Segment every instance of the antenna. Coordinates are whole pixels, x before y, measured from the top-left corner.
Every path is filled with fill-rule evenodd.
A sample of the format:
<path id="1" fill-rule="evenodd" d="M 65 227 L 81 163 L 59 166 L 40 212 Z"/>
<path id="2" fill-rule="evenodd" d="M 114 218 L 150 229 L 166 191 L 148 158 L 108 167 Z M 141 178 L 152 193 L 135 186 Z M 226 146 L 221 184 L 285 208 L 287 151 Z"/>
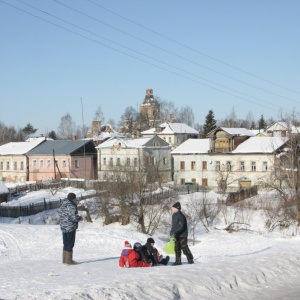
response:
<path id="1" fill-rule="evenodd" d="M 83 107 L 82 96 L 81 98 L 81 102 L 82 118 L 82 130 L 83 138 L 85 138 L 84 129 L 84 120 Z M 85 150 L 85 142 L 83 146 L 84 146 L 84 178 L 86 181 L 86 165 Z"/>

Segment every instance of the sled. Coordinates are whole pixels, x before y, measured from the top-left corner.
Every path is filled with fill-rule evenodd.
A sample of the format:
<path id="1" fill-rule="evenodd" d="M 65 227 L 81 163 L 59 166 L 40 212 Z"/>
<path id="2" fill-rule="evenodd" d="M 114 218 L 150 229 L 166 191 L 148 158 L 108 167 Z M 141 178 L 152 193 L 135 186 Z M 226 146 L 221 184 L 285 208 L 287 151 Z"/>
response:
<path id="1" fill-rule="evenodd" d="M 170 241 L 164 246 L 164 252 L 168 254 L 175 254 L 175 249 L 174 238 L 172 237 L 170 237 Z"/>

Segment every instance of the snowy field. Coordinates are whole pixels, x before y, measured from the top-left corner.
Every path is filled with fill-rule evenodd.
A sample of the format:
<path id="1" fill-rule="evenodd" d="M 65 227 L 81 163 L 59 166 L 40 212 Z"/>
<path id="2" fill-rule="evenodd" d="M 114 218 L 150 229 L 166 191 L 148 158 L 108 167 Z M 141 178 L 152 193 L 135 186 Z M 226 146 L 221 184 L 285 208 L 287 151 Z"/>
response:
<path id="1" fill-rule="evenodd" d="M 283 299 L 299 299 L 300 287 L 300 239 L 296 231 L 267 233 L 262 230 L 242 230 L 238 232 L 229 233 L 223 230 L 213 230 L 209 233 L 202 233 L 197 236 L 195 245 L 190 244 L 190 248 L 195 258 L 195 265 L 188 265 L 183 255 L 183 266 L 161 266 L 149 268 L 120 268 L 117 263 L 125 241 L 146 243 L 148 236 L 138 232 L 133 225 L 123 226 L 116 224 L 103 227 L 101 219 L 93 219 L 93 223 L 81 222 L 78 229 L 74 251 L 74 259 L 80 263 L 74 266 L 66 266 L 61 263 L 62 249 L 62 238 L 58 222 L 58 210 L 52 210 L 31 217 L 30 225 L 27 217 L 18 219 L 0 218 L 0 299 L 152 299 Z M 161 231 L 153 236 L 159 251 L 163 254 L 163 248 L 168 238 L 167 231 Z M 19 204 L 42 198 L 42 191 L 29 193 L 18 199 Z M 69 188 L 57 192 L 55 196 L 64 197 L 70 190 L 79 195 L 85 191 Z M 183 203 L 187 202 L 191 194 L 178 199 Z M 166 215 L 167 221 L 171 222 L 170 215 Z M 50 198 L 48 191 L 43 192 Z M 255 228 L 263 228 L 257 224 Z M 171 256 L 171 264 L 175 257 Z"/>

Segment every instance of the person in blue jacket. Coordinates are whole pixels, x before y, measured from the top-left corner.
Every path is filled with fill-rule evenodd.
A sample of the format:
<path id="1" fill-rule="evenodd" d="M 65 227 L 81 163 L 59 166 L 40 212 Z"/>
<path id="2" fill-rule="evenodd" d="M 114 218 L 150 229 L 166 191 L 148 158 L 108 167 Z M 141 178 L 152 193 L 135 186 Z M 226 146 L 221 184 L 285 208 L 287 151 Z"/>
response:
<path id="1" fill-rule="evenodd" d="M 180 202 L 176 202 L 172 207 L 172 225 L 170 233 L 170 237 L 174 237 L 175 249 L 175 261 L 172 265 L 181 265 L 181 250 L 186 256 L 189 264 L 193 264 L 194 263 L 193 256 L 188 246 L 188 232 L 187 221 L 185 216 L 181 211 L 181 206 Z"/>
<path id="2" fill-rule="evenodd" d="M 77 264 L 73 259 L 73 248 L 75 244 L 76 231 L 78 227 L 78 222 L 84 219 L 78 214 L 77 205 L 74 200 L 76 199 L 76 195 L 73 193 L 69 193 L 66 199 L 63 200 L 61 205 L 59 215 L 60 213 L 60 227 L 62 231 L 63 241 L 63 263 L 70 265 Z"/>

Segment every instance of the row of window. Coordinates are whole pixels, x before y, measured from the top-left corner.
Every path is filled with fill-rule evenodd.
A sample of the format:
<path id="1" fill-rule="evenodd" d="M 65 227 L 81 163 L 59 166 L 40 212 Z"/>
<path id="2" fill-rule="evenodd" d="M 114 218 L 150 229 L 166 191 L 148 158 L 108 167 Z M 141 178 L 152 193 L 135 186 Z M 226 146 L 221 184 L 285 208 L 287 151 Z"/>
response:
<path id="1" fill-rule="evenodd" d="M 127 158 L 126 161 L 126 165 L 128 166 L 132 166 L 137 167 L 138 165 L 138 158 L 133 158 L 132 160 L 129 158 Z M 112 157 L 108 158 L 104 157 L 103 160 L 103 165 L 106 166 L 106 165 L 113 166 L 114 164 L 114 158 Z M 148 157 L 148 159 L 147 163 L 153 165 L 157 162 L 156 161 L 155 157 Z M 120 158 L 116 158 L 115 165 L 120 166 L 121 164 L 121 160 Z M 167 160 L 164 156 L 163 161 L 163 165 L 165 165 L 167 164 Z"/>
<path id="2" fill-rule="evenodd" d="M 19 169 L 18 166 L 17 161 L 13 161 L 11 167 L 11 162 L 9 161 L 5 161 L 7 162 L 0 161 L 0 170 L 4 170 L 4 164 L 5 166 L 5 170 L 24 170 L 24 163 L 23 161 L 19 162 Z M 52 167 L 51 160 L 49 159 L 45 160 L 39 160 L 39 164 L 36 159 L 32 161 L 32 168 L 50 168 Z M 67 161 L 65 160 L 61 160 L 60 168 L 67 168 Z M 75 164 L 75 168 L 79 168 L 79 160 L 75 160 L 74 162 Z M 56 166 L 59 167 L 59 163 L 58 160 L 55 160 Z"/>
<path id="3" fill-rule="evenodd" d="M 232 171 L 233 166 L 231 162 L 232 161 L 227 161 L 226 164 L 223 164 L 221 165 L 220 161 L 216 161 L 215 164 L 215 171 L 223 171 L 223 169 L 228 171 Z M 251 161 L 253 162 L 250 162 L 250 170 L 254 172 L 257 171 L 257 164 L 255 161 Z M 239 164 L 239 171 L 246 171 L 246 165 L 244 161 L 240 161 Z M 268 171 L 268 165 L 267 161 L 263 161 L 262 163 L 261 170 L 264 171 Z M 195 161 L 191 161 L 190 164 L 190 169 L 192 170 L 196 170 L 196 163 Z M 185 161 L 180 161 L 180 170 L 185 170 Z M 207 170 L 207 161 L 202 161 L 202 170 Z"/>
<path id="4" fill-rule="evenodd" d="M 15 161 L 12 162 L 12 166 L 11 168 L 11 163 L 10 161 L 6 161 L 5 164 L 6 170 L 11 170 L 12 167 L 12 170 L 18 170 L 17 162 Z M 24 170 L 24 163 L 22 160 L 19 165 L 19 170 Z M 2 161 L 0 161 L 0 170 L 4 170 L 4 162 Z"/>

